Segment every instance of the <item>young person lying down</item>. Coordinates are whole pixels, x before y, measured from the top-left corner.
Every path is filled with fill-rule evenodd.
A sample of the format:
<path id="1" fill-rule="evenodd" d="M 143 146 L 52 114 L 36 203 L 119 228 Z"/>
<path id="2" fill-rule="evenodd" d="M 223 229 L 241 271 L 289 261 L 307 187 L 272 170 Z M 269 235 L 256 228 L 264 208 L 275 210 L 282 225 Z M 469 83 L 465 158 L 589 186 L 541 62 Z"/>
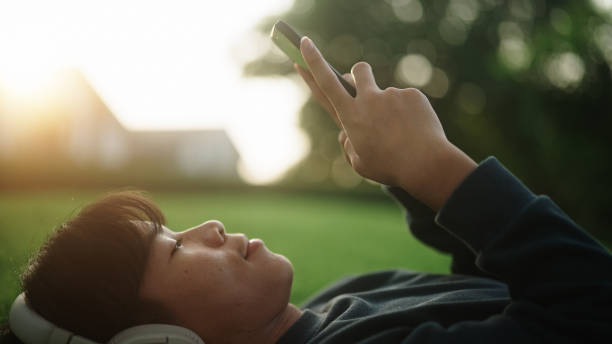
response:
<path id="1" fill-rule="evenodd" d="M 203 219 L 203 224 L 179 233 L 165 227 L 162 212 L 147 199 L 136 193 L 115 193 L 83 209 L 76 217 L 63 225 L 43 246 L 23 275 L 23 288 L 30 307 L 50 321 L 83 336 L 103 343 L 124 328 L 147 323 L 164 323 L 182 326 L 197 333 L 206 343 L 443 343 L 605 342 L 612 338 L 612 258 L 609 252 L 583 231 L 546 196 L 536 196 L 493 157 L 478 164 L 447 140 L 437 116 L 425 96 L 416 89 L 378 89 L 370 66 L 360 61 L 346 78 L 357 88 L 357 97 L 349 96 L 309 39 L 303 38 L 301 51 L 311 71 L 296 67 L 320 103 L 331 114 L 340 128 L 339 141 L 351 166 L 362 176 L 382 183 L 405 209 L 411 232 L 424 243 L 453 256 L 451 274 L 444 275 L 392 270 L 348 277 L 314 295 L 301 309 L 289 303 L 293 271 L 290 260 L 267 249 L 263 241 L 233 233 L 219 221 Z"/>

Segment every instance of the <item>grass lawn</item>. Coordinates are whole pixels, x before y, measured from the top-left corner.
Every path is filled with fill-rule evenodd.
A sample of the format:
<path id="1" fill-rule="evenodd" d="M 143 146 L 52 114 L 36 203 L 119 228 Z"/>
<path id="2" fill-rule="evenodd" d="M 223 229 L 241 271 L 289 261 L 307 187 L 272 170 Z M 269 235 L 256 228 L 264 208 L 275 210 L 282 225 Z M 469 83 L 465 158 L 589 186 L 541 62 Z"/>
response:
<path id="1" fill-rule="evenodd" d="M 293 263 L 295 271 L 291 302 L 299 304 L 320 288 L 344 275 L 383 269 L 402 267 L 418 271 L 444 273 L 448 272 L 450 259 L 437 253 L 417 242 L 407 231 L 401 210 L 392 200 L 318 196 L 310 194 L 290 194 L 267 192 L 234 192 L 229 193 L 213 192 L 209 193 L 185 192 L 151 192 L 151 196 L 164 212 L 168 221 L 168 227 L 174 230 L 183 230 L 209 219 L 217 219 L 223 222 L 228 232 L 243 232 L 249 236 L 262 238 L 271 250 L 287 256 Z M 47 234 L 77 211 L 85 204 L 96 199 L 102 193 L 64 190 L 19 193 L 15 192 L 0 193 L 0 324 L 6 322 L 10 305 L 19 290 L 18 274 L 30 255 L 43 241 Z"/>

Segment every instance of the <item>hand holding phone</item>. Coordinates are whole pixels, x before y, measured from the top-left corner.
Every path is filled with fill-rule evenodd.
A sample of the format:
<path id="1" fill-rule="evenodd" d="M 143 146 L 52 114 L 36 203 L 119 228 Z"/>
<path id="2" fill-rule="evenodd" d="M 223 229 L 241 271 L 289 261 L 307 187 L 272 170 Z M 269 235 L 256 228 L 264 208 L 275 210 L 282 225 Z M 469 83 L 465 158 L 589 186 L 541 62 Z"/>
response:
<path id="1" fill-rule="evenodd" d="M 305 62 L 300 51 L 300 46 L 302 35 L 298 34 L 296 31 L 283 21 L 279 20 L 275 24 L 272 29 L 270 36 L 274 43 L 293 61 L 303 68 L 309 70 L 308 66 Z M 356 89 L 348 82 L 344 78 L 329 62 L 328 64 L 346 90 L 352 97 L 356 97 Z"/>
<path id="2" fill-rule="evenodd" d="M 320 92 L 330 104 L 331 114 L 336 114 L 341 130 L 339 140 L 349 162 L 355 171 L 365 177 L 387 185 L 393 185 L 401 187 L 423 203 L 435 210 L 439 210 L 455 188 L 476 166 L 475 162 L 459 149 L 447 140 L 440 122 L 426 96 L 414 88 L 400 89 L 392 87 L 381 90 L 377 85 L 371 66 L 364 62 L 358 62 L 351 68 L 351 74 L 359 96 L 351 97 L 337 79 L 338 74 L 333 71 L 310 39 L 305 37 L 301 40 L 300 50 L 309 70 L 297 68 L 315 95 Z"/>

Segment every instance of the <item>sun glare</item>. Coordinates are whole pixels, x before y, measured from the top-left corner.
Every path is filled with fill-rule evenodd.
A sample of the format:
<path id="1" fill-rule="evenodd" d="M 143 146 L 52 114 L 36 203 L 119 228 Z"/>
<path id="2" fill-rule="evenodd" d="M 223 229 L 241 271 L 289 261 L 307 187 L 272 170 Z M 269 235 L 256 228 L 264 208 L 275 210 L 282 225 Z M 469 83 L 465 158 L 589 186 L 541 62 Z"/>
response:
<path id="1" fill-rule="evenodd" d="M 0 58 L 0 86 L 5 96 L 22 100 L 34 98 L 38 99 L 51 91 L 59 76 L 62 64 L 67 62 L 66 58 L 62 56 L 54 43 L 55 31 L 37 11 L 33 11 L 26 2 L 2 2 L 0 6 Z"/>
<path id="2" fill-rule="evenodd" d="M 284 11 L 292 4 L 293 0 L 271 0 L 236 2 L 177 1 L 173 2 L 121 1 L 88 2 L 75 0 L 41 1 L 0 1 L 0 86 L 4 96 L 31 100 L 54 89 L 58 71 L 68 68 L 78 68 L 109 108 L 125 126 L 131 129 L 188 129 L 225 128 L 241 155 L 240 172 L 246 181 L 257 184 L 272 182 L 307 152 L 308 141 L 297 125 L 297 115 L 307 93 L 286 78 L 246 79 L 241 76 L 242 64 L 260 56 L 268 40 L 252 30 L 262 18 Z"/>
<path id="3" fill-rule="evenodd" d="M 23 66 L 16 64 L 7 64 L 0 72 L 0 89 L 5 97 L 17 101 L 24 101 L 35 98 L 38 99 L 47 98 L 56 85 L 60 74 L 59 70 L 50 68 L 44 66 L 25 68 L 27 66 Z"/>

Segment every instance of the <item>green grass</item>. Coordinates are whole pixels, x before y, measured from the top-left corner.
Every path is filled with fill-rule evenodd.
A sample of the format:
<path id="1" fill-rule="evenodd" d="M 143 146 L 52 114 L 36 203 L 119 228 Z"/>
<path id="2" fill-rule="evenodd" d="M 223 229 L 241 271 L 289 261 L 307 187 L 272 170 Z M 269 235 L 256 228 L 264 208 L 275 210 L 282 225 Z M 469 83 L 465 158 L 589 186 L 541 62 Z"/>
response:
<path id="1" fill-rule="evenodd" d="M 383 269 L 401 267 L 419 271 L 444 273 L 449 271 L 449 258 L 437 253 L 417 242 L 407 231 L 401 210 L 393 201 L 378 198 L 370 199 L 267 192 L 234 192 L 228 193 L 154 192 L 150 194 L 166 215 L 169 229 L 183 230 L 209 219 L 217 219 L 223 222 L 228 232 L 243 232 L 249 236 L 262 238 L 271 250 L 287 256 L 293 263 L 295 272 L 291 301 L 298 304 L 320 288 L 344 275 Z M 44 240 L 47 234 L 77 211 L 85 204 L 96 199 L 101 193 L 63 190 L 40 192 L 5 192 L 0 194 L 0 323 L 6 322 L 10 304 L 19 291 L 18 275 L 30 255 Z"/>

